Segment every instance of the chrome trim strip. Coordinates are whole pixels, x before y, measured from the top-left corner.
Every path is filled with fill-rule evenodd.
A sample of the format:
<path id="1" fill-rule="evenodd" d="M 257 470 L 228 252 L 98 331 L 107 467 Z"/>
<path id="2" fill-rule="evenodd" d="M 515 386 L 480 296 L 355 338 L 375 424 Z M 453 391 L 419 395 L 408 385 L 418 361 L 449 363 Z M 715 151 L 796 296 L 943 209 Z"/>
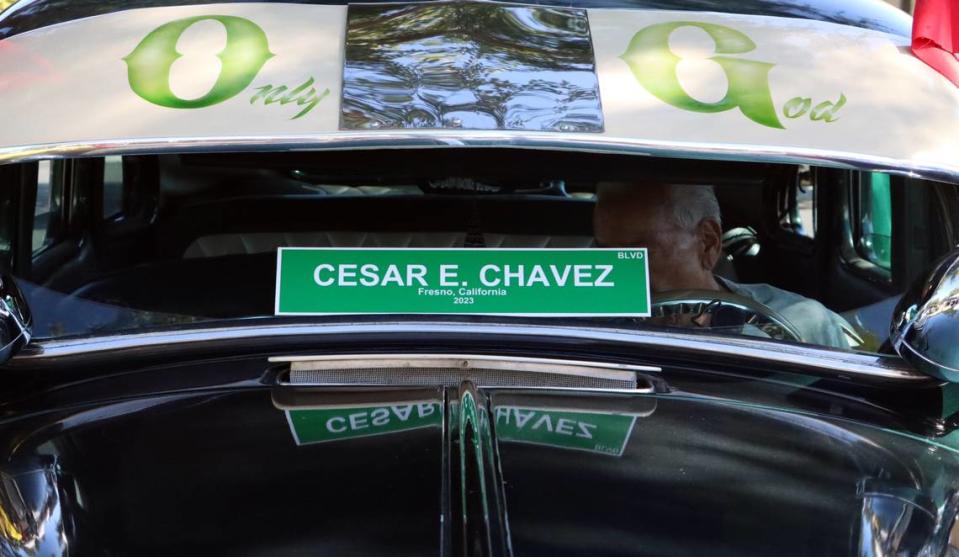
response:
<path id="1" fill-rule="evenodd" d="M 638 386 L 634 389 L 597 387 L 570 387 L 548 386 L 528 386 L 488 385 L 480 385 L 483 390 L 495 390 L 510 391 L 520 389 L 524 392 L 536 391 L 545 392 L 595 393 L 602 394 L 657 394 L 656 386 L 644 387 Z M 394 385 L 387 383 L 372 383 L 368 384 L 358 383 L 291 383 L 287 381 L 276 383 L 281 387 L 304 388 L 321 387 L 343 389 L 355 389 L 359 387 L 373 386 L 378 387 L 396 387 L 404 389 L 411 388 L 425 388 L 425 386 L 403 385 Z M 355 407 L 348 405 L 344 406 L 324 406 L 324 408 Z M 283 409 L 284 407 L 277 405 L 277 408 Z"/>
<path id="2" fill-rule="evenodd" d="M 661 368 L 657 366 L 635 365 L 616 363 L 547 358 L 481 355 L 473 354 L 433 353 L 429 354 L 347 354 L 304 356 L 282 356 L 270 357 L 268 361 L 274 363 L 289 362 L 292 370 L 302 370 L 366 368 L 375 367 L 462 368 L 466 369 L 480 367 L 499 370 L 560 373 L 568 375 L 621 379 L 624 374 L 662 372 Z"/>
<path id="3" fill-rule="evenodd" d="M 409 369 L 415 371 L 426 369 L 457 369 L 462 370 L 481 369 L 534 374 L 552 373 L 565 376 L 624 381 L 635 381 L 638 374 L 662 372 L 660 367 L 543 358 L 456 354 L 336 354 L 338 355 L 270 357 L 269 362 L 289 362 L 290 372 L 329 371 L 384 369 Z"/>
<path id="4" fill-rule="evenodd" d="M 634 389 L 607 388 L 595 387 L 565 387 L 543 386 L 534 386 L 530 387 L 521 387 L 522 393 L 534 392 L 551 393 L 555 392 L 560 393 L 569 393 L 580 394 L 585 393 L 608 394 L 625 394 L 629 395 L 644 394 L 657 394 L 655 387 L 638 387 Z M 484 391 L 493 391 L 497 390 L 507 392 L 520 390 L 515 387 L 509 386 L 483 386 Z M 641 416 L 646 416 L 650 414 L 635 414 Z M 576 411 L 576 408 L 570 408 L 571 411 Z"/>
<path id="5" fill-rule="evenodd" d="M 959 182 L 959 165 L 934 165 L 851 152 L 806 148 L 773 147 L 759 145 L 661 141 L 611 137 L 593 134 L 575 133 L 432 130 L 403 130 L 399 131 L 350 131 L 276 137 L 264 136 L 125 139 L 107 139 L 95 142 L 74 141 L 0 148 L 0 164 L 55 158 L 102 156 L 116 154 L 160 154 L 165 153 L 342 150 L 421 148 L 515 148 L 639 155 L 718 160 L 821 165 L 882 172 L 947 181 Z"/>
<path id="6" fill-rule="evenodd" d="M 760 339 L 668 332 L 520 324 L 472 324 L 431 322 L 417 323 L 383 322 L 379 323 L 248 325 L 174 331 L 162 331 L 88 338 L 36 341 L 11 361 L 25 363 L 116 351 L 149 348 L 172 344 L 180 345 L 281 336 L 321 336 L 379 334 L 462 334 L 493 336 L 526 335 L 584 341 L 605 341 L 641 346 L 690 351 L 801 366 L 833 376 L 919 383 L 931 381 L 929 377 L 911 369 L 902 361 L 873 355 L 781 343 Z"/>

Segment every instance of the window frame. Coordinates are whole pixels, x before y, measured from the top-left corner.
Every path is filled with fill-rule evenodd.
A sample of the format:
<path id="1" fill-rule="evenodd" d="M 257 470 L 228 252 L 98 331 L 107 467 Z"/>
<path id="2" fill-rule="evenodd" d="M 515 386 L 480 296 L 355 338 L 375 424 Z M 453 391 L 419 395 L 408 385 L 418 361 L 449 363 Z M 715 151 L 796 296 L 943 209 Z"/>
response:
<path id="1" fill-rule="evenodd" d="M 35 259 L 48 250 L 63 240 L 67 230 L 70 210 L 67 181 L 67 163 L 63 160 L 43 160 L 37 162 L 33 188 L 32 216 L 30 246 L 31 257 Z M 40 165 L 46 162 L 50 163 L 50 204 L 47 223 L 44 229 L 43 241 L 39 247 L 34 247 L 37 217 L 36 206 L 39 199 L 40 173 Z"/>
<path id="2" fill-rule="evenodd" d="M 815 243 L 819 226 L 819 213 L 818 208 L 819 194 L 816 182 L 816 173 L 807 165 L 800 165 L 799 171 L 789 185 L 779 190 L 777 198 L 777 226 L 780 232 L 798 238 L 803 238 L 811 242 Z M 799 206 L 799 196 L 802 191 L 804 177 L 809 183 L 809 190 L 812 204 L 811 221 L 807 223 L 803 221 Z"/>
<path id="3" fill-rule="evenodd" d="M 63 270 L 63 266 L 76 256 L 81 250 L 85 224 L 85 214 L 88 209 L 88 196 L 82 183 L 83 175 L 81 171 L 82 159 L 57 159 L 50 162 L 62 165 L 61 179 L 59 228 L 53 241 L 36 252 L 32 251 L 33 216 L 36 203 L 38 172 L 33 172 L 29 189 L 32 195 L 32 200 L 23 199 L 23 211 L 30 234 L 26 239 L 29 243 L 28 248 L 21 250 L 29 254 L 29 271 L 25 274 L 31 281 L 42 282 Z"/>
<path id="4" fill-rule="evenodd" d="M 18 164 L 0 165 L 0 199 L 3 203 L 0 207 L 5 209 L 0 216 L 0 227 L 4 228 L 10 244 L 9 249 L 0 253 L 0 268 L 4 268 L 20 274 L 25 274 L 29 272 L 31 261 L 30 249 L 24 249 L 26 243 L 32 236 L 32 215 L 35 204 L 32 184 L 36 163 L 27 162 Z"/>
<path id="5" fill-rule="evenodd" d="M 104 156 L 97 166 L 100 174 L 98 182 L 99 187 L 95 189 L 97 194 L 94 201 L 95 205 L 95 215 L 98 221 L 110 223 L 111 222 L 120 222 L 124 220 L 129 210 L 128 191 L 128 185 L 126 181 L 126 175 L 127 157 L 119 155 Z M 108 159 L 114 157 L 119 159 L 120 178 L 119 187 L 119 206 L 116 211 L 109 214 L 104 210 L 107 196 L 107 175 Z"/>

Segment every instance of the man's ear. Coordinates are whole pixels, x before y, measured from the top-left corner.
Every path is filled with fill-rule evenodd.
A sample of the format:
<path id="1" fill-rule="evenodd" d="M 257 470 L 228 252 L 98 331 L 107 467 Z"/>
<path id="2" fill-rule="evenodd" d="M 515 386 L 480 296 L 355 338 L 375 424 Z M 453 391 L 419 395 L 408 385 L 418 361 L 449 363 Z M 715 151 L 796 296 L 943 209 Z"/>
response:
<path id="1" fill-rule="evenodd" d="M 701 221 L 697 228 L 700 244 L 700 261 L 704 270 L 710 272 L 714 269 L 722 253 L 722 229 L 719 223 L 715 219 L 706 218 Z"/>

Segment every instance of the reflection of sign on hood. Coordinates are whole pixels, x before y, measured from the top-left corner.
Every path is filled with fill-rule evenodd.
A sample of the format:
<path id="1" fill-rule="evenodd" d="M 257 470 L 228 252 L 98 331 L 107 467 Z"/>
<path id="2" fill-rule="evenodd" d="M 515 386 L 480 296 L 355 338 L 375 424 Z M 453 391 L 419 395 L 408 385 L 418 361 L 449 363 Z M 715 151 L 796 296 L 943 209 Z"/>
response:
<path id="1" fill-rule="evenodd" d="M 302 409 L 287 409 L 286 414 L 291 430 L 297 445 L 302 445 L 380 435 L 407 431 L 428 427 L 440 427 L 442 423 L 442 408 L 438 402 L 424 401 L 419 402 L 366 406 Z"/>
<path id="2" fill-rule="evenodd" d="M 555 448 L 580 450 L 617 456 L 621 456 L 626 446 L 636 420 L 637 414 L 606 413 L 591 411 L 500 406 L 495 409 L 495 428 L 497 440 L 550 446 Z"/>

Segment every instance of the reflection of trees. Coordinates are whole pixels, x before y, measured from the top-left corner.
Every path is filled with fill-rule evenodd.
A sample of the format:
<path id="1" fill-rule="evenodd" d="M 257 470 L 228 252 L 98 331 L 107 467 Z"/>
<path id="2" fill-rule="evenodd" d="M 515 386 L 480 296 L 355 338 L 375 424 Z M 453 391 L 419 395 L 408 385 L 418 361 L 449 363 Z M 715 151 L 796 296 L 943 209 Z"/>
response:
<path id="1" fill-rule="evenodd" d="M 485 54 L 508 57 L 511 62 L 559 71 L 569 69 L 570 64 L 588 68 L 593 66 L 585 10 L 561 10 L 546 8 L 502 7 L 486 4 L 460 3 L 442 3 L 391 8 L 374 5 L 353 5 L 350 9 L 347 54 L 348 60 L 367 60 L 380 58 L 395 46 L 437 39 L 446 42 L 478 44 Z M 550 56 L 543 56 L 547 49 Z"/>
<path id="2" fill-rule="evenodd" d="M 894 14 L 899 11 L 886 4 L 864 0 L 847 0 L 843 2 L 836 2 L 832 0 L 737 0 L 733 2 L 726 0 L 581 0 L 582 4 L 576 3 L 588 7 L 632 7 L 636 8 L 749 14 L 809 19 L 843 24 L 905 35 L 911 35 L 911 20 L 902 13 L 898 19 Z"/>
<path id="3" fill-rule="evenodd" d="M 151 7 L 218 3 L 222 0 L 19 0 L 20 5 L 4 17 L 0 13 L 0 39 L 15 34 L 67 21 L 124 10 Z M 0 0 L 0 8 L 6 2 L 11 0 Z"/>
<path id="4" fill-rule="evenodd" d="M 952 317 L 959 311 L 959 288 L 952 288 L 947 291 L 941 293 L 937 292 L 931 300 L 923 306 L 920 317 L 916 322 L 916 326 L 921 328 L 930 320 L 939 315 L 946 315 Z"/>
<path id="5" fill-rule="evenodd" d="M 601 122 L 594 65 L 585 10 L 457 2 L 394 6 L 374 5 L 351 5 L 346 44 L 346 63 L 344 89 L 344 121 L 348 127 L 365 128 L 371 120 L 392 127 L 456 127 L 482 129 L 600 130 Z"/>
<path id="6" fill-rule="evenodd" d="M 563 0 L 529 0 L 522 3 L 570 7 L 599 8 L 629 8 L 724 12 L 802 18 L 846 24 L 909 36 L 911 23 L 907 15 L 896 16 L 895 8 L 866 0 L 850 0 L 840 3 L 829 0 L 738 0 L 734 2 L 727 0 L 575 0 L 571 2 Z M 223 0 L 22 0 L 26 3 L 0 22 L 0 38 L 28 30 L 65 21 L 127 9 L 162 6 L 217 3 Z M 346 4 L 346 0 L 300 0 L 300 3 L 333 4 L 337 3 Z M 12 1 L 0 0 L 0 11 Z M 292 0 L 259 0 L 264 1 L 296 1 Z"/>

